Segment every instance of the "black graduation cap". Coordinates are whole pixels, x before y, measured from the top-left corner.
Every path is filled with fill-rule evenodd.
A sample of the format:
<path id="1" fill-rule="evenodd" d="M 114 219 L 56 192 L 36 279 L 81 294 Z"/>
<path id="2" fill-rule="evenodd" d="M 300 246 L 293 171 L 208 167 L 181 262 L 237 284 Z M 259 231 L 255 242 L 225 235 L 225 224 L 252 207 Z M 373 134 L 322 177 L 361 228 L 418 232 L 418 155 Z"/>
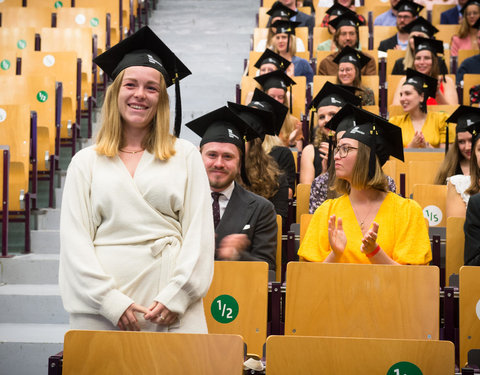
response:
<path id="1" fill-rule="evenodd" d="M 413 69 L 408 68 L 406 72 L 406 79 L 403 85 L 407 85 L 408 84 L 413 86 L 425 94 L 424 100 L 426 101 L 428 97 L 435 98 L 437 89 L 438 81 L 432 77 L 419 72 Z"/>
<path id="2" fill-rule="evenodd" d="M 125 69 L 132 66 L 145 66 L 153 68 L 161 72 L 165 80 L 167 88 L 175 83 L 176 102 L 175 135 L 178 137 L 180 133 L 181 117 L 181 105 L 179 81 L 192 73 L 161 40 L 157 36 L 148 26 L 144 26 L 135 33 L 120 42 L 105 52 L 98 56 L 93 60 L 107 75 L 115 79 L 120 72 Z"/>
<path id="3" fill-rule="evenodd" d="M 334 15 L 338 16 L 345 13 L 350 12 L 355 13 L 348 8 L 338 3 L 334 3 L 331 7 L 326 10 L 326 13 L 330 15 Z"/>
<path id="4" fill-rule="evenodd" d="M 412 13 L 413 16 L 418 16 L 419 12 L 425 7 L 412 1 L 406 0 L 400 0 L 394 8 L 397 12 L 403 12 L 407 11 L 411 13 Z"/>
<path id="5" fill-rule="evenodd" d="M 337 85 L 327 81 L 322 88 L 312 100 L 308 107 L 314 111 L 316 111 L 319 107 L 334 105 L 332 106 L 343 107 L 345 104 L 350 103 L 357 106 L 360 105 L 361 101 L 354 93 L 355 88 L 353 87 L 341 85 Z"/>
<path id="6" fill-rule="evenodd" d="M 242 181 L 249 186 L 249 181 L 245 169 L 245 138 L 256 133 L 246 122 L 229 108 L 224 106 L 206 114 L 185 124 L 185 125 L 202 138 L 200 143 L 200 147 L 210 142 L 226 143 L 230 143 L 236 146 L 240 149 L 242 154 L 241 173 Z"/>
<path id="7" fill-rule="evenodd" d="M 298 12 L 289 8 L 284 5 L 279 1 L 276 1 L 272 6 L 268 12 L 267 10 L 267 14 L 271 16 L 271 18 L 281 17 L 284 18 L 289 19 L 297 14 Z"/>
<path id="8" fill-rule="evenodd" d="M 472 134 L 472 149 L 475 145 L 475 144 L 480 137 L 480 122 L 475 122 L 467 127 L 466 129 Z"/>
<path id="9" fill-rule="evenodd" d="M 475 123 L 480 121 L 480 108 L 463 105 L 460 105 L 456 110 L 445 122 L 451 123 L 455 123 L 457 124 L 456 128 L 456 132 L 463 132 L 467 131 L 467 127 Z"/>
<path id="10" fill-rule="evenodd" d="M 285 71 L 287 68 L 291 63 L 290 61 L 284 58 L 270 49 L 267 48 L 257 61 L 254 66 L 255 67 L 259 69 L 260 69 L 262 65 L 269 63 L 273 64 L 279 69 L 281 69 Z"/>
<path id="11" fill-rule="evenodd" d="M 480 29 L 480 18 L 479 18 L 472 27 L 472 28 L 479 29 Z"/>
<path id="12" fill-rule="evenodd" d="M 295 35 L 295 29 L 300 23 L 300 22 L 285 20 L 276 20 L 271 26 L 276 29 L 275 30 L 274 34 L 286 33 L 287 34 L 291 35 Z"/>
<path id="13" fill-rule="evenodd" d="M 333 60 L 337 65 L 343 62 L 349 62 L 357 66 L 360 71 L 371 59 L 363 53 L 349 46 L 345 46 L 337 55 Z"/>
<path id="14" fill-rule="evenodd" d="M 266 134 L 275 135 L 275 130 L 273 124 L 274 115 L 271 111 L 253 106 L 247 106 L 231 102 L 228 102 L 228 107 L 245 122 L 246 122 L 253 131 L 247 131 L 245 138 L 246 141 L 251 141 L 252 139 L 259 138 L 263 141 Z"/>
<path id="15" fill-rule="evenodd" d="M 405 26 L 403 28 L 404 31 L 409 34 L 414 31 L 421 32 L 427 35 L 431 38 L 435 34 L 439 32 L 439 30 L 423 17 L 420 16 L 415 19 Z"/>
<path id="16" fill-rule="evenodd" d="M 348 117 L 351 127 L 347 128 L 345 133 L 342 138 L 349 138 L 354 139 L 370 147 L 371 150 L 369 164 L 369 177 L 372 178 L 375 170 L 375 155 L 377 156 L 381 166 L 392 156 L 402 161 L 404 160 L 402 133 L 401 128 L 388 122 L 383 118 L 372 113 L 349 104 L 347 104 L 328 122 L 329 128 L 334 128 L 338 131 L 338 126 L 345 117 Z"/>
<path id="17" fill-rule="evenodd" d="M 460 11 L 462 15 L 463 15 L 466 9 L 469 5 L 475 4 L 479 6 L 480 6 L 480 1 L 478 0 L 468 0 L 470 1 L 466 1 L 468 2 L 462 7 Z"/>
<path id="18" fill-rule="evenodd" d="M 444 52 L 443 42 L 440 40 L 425 38 L 416 36 L 414 37 L 415 53 L 416 53 L 423 50 L 427 50 L 431 51 L 434 55 L 441 54 L 445 53 Z"/>
<path id="19" fill-rule="evenodd" d="M 329 21 L 329 25 L 333 27 L 333 28 L 337 30 L 339 28 L 343 26 L 353 26 L 357 28 L 363 24 L 362 22 L 357 16 L 354 12 L 350 11 L 351 12 L 347 12 L 340 15 L 334 19 Z"/>
<path id="20" fill-rule="evenodd" d="M 272 72 L 258 76 L 254 78 L 262 87 L 265 92 L 272 88 L 280 88 L 286 91 L 288 87 L 296 84 L 294 80 L 289 77 L 283 70 L 277 70 Z"/>
<path id="21" fill-rule="evenodd" d="M 279 135 L 284 122 L 286 116 L 288 112 L 288 107 L 287 107 L 257 88 L 256 88 L 253 95 L 252 99 L 248 106 L 252 106 L 257 108 L 266 110 L 272 112 L 273 115 L 272 120 L 272 126 L 274 130 L 274 135 Z"/>

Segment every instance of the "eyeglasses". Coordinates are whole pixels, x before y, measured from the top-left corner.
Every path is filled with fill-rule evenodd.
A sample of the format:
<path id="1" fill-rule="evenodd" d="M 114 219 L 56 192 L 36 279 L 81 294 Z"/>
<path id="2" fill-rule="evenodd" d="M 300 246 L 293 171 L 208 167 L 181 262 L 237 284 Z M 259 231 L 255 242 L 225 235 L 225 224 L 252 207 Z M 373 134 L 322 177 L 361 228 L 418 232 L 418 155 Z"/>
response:
<path id="1" fill-rule="evenodd" d="M 357 150 L 358 148 L 353 147 L 346 145 L 341 145 L 343 146 L 338 146 L 334 148 L 334 155 L 339 154 L 340 158 L 345 158 L 351 150 Z"/>

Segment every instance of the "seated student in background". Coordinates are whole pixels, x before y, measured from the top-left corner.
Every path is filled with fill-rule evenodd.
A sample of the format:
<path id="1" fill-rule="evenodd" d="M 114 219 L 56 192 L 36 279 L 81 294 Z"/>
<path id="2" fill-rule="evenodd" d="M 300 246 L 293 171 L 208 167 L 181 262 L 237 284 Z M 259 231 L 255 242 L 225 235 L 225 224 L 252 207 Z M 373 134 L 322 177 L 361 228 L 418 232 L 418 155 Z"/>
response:
<path id="1" fill-rule="evenodd" d="M 409 36 L 407 31 L 405 29 L 406 26 L 415 20 L 419 13 L 423 8 L 423 6 L 411 1 L 402 0 L 394 7 L 397 12 L 396 21 L 397 33 L 391 37 L 381 41 L 377 50 L 385 52 L 390 49 L 397 49 L 406 50 L 408 45 L 408 40 Z"/>
<path id="2" fill-rule="evenodd" d="M 258 69 L 257 76 L 269 73 L 276 70 L 283 70 L 286 74 L 290 76 L 294 76 L 293 66 L 290 61 L 285 59 L 271 50 L 270 49 L 266 49 L 253 66 Z M 254 92 L 249 93 L 250 97 L 247 96 L 249 102 Z"/>
<path id="3" fill-rule="evenodd" d="M 333 4 L 326 12 L 325 16 L 321 22 L 320 27 L 327 27 L 331 19 L 332 15 L 339 15 L 345 12 L 345 8 L 356 14 L 358 18 L 362 24 L 366 24 L 366 18 L 356 12 L 355 0 L 334 0 Z M 343 11 L 339 12 L 337 11 L 343 9 Z"/>
<path id="4" fill-rule="evenodd" d="M 466 4 L 467 0 L 457 0 L 456 5 L 449 9 L 441 13 L 440 18 L 440 24 L 459 24 L 461 20 L 462 17 L 461 12 L 462 7 Z"/>
<path id="5" fill-rule="evenodd" d="M 355 124 L 345 132 L 334 151 L 334 162 L 336 173 L 334 188 L 343 195 L 339 198 L 325 201 L 314 213 L 297 255 L 308 261 L 335 263 L 398 264 L 427 264 L 432 259 L 430 243 L 421 207 L 415 201 L 403 198 L 388 191 L 386 177 L 381 168 L 391 155 L 403 161 L 402 130 L 380 117 L 347 104 L 331 121 L 333 128 L 345 116 L 352 112 Z"/>
<path id="6" fill-rule="evenodd" d="M 408 45 L 407 45 L 405 57 L 397 59 L 393 68 L 391 74 L 396 75 L 405 75 L 408 68 L 414 69 L 414 54 L 415 52 L 414 37 L 421 37 L 429 39 L 434 39 L 434 34 L 438 33 L 439 30 L 428 21 L 420 16 L 404 27 L 405 32 L 408 33 Z M 439 60 L 440 67 L 440 71 L 447 72 L 444 59 Z"/>
<path id="7" fill-rule="evenodd" d="M 458 86 L 463 80 L 464 74 L 480 74 L 480 50 L 479 53 L 466 59 L 462 62 L 457 70 L 456 77 L 456 81 Z M 480 45 L 480 28 L 478 24 L 480 21 L 477 21 L 477 44 Z M 469 87 L 465 89 L 470 89 Z"/>
<path id="8" fill-rule="evenodd" d="M 308 27 L 309 31 L 309 35 L 313 33 L 313 29 L 315 25 L 315 18 L 312 16 L 302 12 L 298 10 L 296 4 L 296 0 L 279 0 L 283 5 L 287 7 L 296 12 L 296 14 L 291 17 L 290 16 L 290 21 L 297 22 L 298 22 L 298 26 L 302 27 L 304 26 Z"/>
<path id="9" fill-rule="evenodd" d="M 333 61 L 338 64 L 337 79 L 337 83 L 346 86 L 354 87 L 356 89 L 355 94 L 361 98 L 361 106 L 370 105 L 375 105 L 374 93 L 373 90 L 362 84 L 361 79 L 361 74 L 362 68 L 368 64 L 371 59 L 363 53 L 348 46 L 346 46 L 337 55 Z"/>
<path id="10" fill-rule="evenodd" d="M 443 75 L 447 73 L 442 71 L 439 62 L 438 54 L 443 54 L 443 43 L 438 40 L 429 39 L 418 37 L 414 37 L 415 52 L 414 55 L 414 69 L 420 73 L 431 77 L 438 81 L 436 92 L 434 96 L 428 99 L 427 105 L 445 104 L 452 105 L 458 104 L 458 95 L 456 89 L 455 83 L 450 77 Z M 392 104 L 395 105 L 400 105 L 400 92 L 407 77 L 405 77 L 400 80 L 395 93 Z"/>
<path id="11" fill-rule="evenodd" d="M 480 194 L 475 194 L 470 198 L 466 212 L 466 218 L 464 226 L 465 239 L 464 252 L 464 264 L 468 266 L 480 266 Z"/>
<path id="12" fill-rule="evenodd" d="M 285 119 L 281 130 L 279 136 L 285 147 L 295 146 L 301 150 L 301 139 L 303 138 L 302 129 L 302 124 L 296 117 L 291 114 L 291 104 L 294 100 L 288 91 L 288 88 L 295 84 L 295 81 L 289 77 L 281 69 L 267 74 L 255 77 L 255 80 L 260 84 L 263 91 L 264 92 L 282 104 L 290 108 L 290 110 Z M 247 99 L 246 104 L 250 103 Z"/>
<path id="13" fill-rule="evenodd" d="M 468 50 L 473 49 L 480 49 L 477 40 L 477 33 L 480 25 L 476 22 L 480 19 L 480 4 L 475 0 L 469 0 L 461 10 L 463 17 L 460 23 L 458 34 L 453 36 L 450 45 L 450 50 L 451 56 L 458 56 L 458 51 L 462 49 Z"/>
<path id="14" fill-rule="evenodd" d="M 358 106 L 360 105 L 360 99 L 355 96 L 353 92 L 339 85 L 335 85 L 327 81 L 322 88 L 311 102 L 309 107 L 311 112 L 311 117 L 310 130 L 313 136 L 313 142 L 305 147 L 302 152 L 300 174 L 300 183 L 311 184 L 316 177 L 327 171 L 327 164 L 329 152 L 329 135 L 333 137 L 333 133 L 325 127 L 328 122 L 342 107 L 348 103 Z"/>
<path id="15" fill-rule="evenodd" d="M 245 169 L 244 157 L 245 153 L 244 135 L 254 132 L 246 123 L 231 110 L 224 106 L 186 124 L 193 131 L 202 138 L 200 145 L 201 154 L 208 178 L 212 195 L 212 203 L 215 231 L 216 260 L 266 261 L 271 271 L 275 270 L 276 262 L 276 236 L 277 232 L 276 215 L 273 204 L 264 198 L 246 190 L 235 180 L 240 177 L 244 184 L 249 184 Z"/>
<path id="16" fill-rule="evenodd" d="M 258 90 L 257 97 L 247 106 L 240 105 L 235 103 L 229 102 L 229 107 L 248 124 L 254 131 L 246 135 L 245 169 L 249 184 L 244 186 L 248 190 L 267 199 L 274 204 L 276 213 L 281 216 L 284 222 L 286 222 L 288 212 L 289 186 L 287 178 L 285 174 L 280 168 L 275 159 L 264 151 L 262 144 L 266 134 L 273 135 L 278 134 L 288 110 L 282 111 L 282 117 L 278 112 L 278 118 L 274 112 L 275 108 L 271 106 L 271 99 L 267 102 L 258 101 Z"/>
<path id="17" fill-rule="evenodd" d="M 295 24 L 288 21 L 276 21 L 274 25 L 275 29 L 275 33 L 272 42 L 272 48 L 274 52 L 280 55 L 287 60 L 291 61 L 294 66 L 294 72 L 295 76 L 305 76 L 308 84 L 312 82 L 314 73 L 308 61 L 295 55 L 296 54 L 295 39 L 296 41 L 295 32 Z"/>
<path id="18" fill-rule="evenodd" d="M 329 23 L 342 14 L 352 11 L 350 9 L 338 3 L 336 3 L 328 9 L 325 14 L 324 21 L 322 21 L 321 27 L 328 27 L 328 31 L 333 37 L 322 42 L 317 45 L 317 51 L 336 51 L 338 48 L 334 40 L 335 30 Z M 363 23 L 365 22 L 363 19 Z M 361 18 L 357 16 L 360 19 Z"/>
<path id="19" fill-rule="evenodd" d="M 402 128 L 403 144 L 405 148 L 444 148 L 446 137 L 446 121 L 448 114 L 441 112 L 431 112 L 427 113 L 427 98 L 435 94 L 437 86 L 437 81 L 433 78 L 420 72 L 408 68 L 406 78 L 400 89 L 400 103 L 405 114 L 390 118 L 390 122 Z M 449 140 L 453 141 L 454 137 L 454 130 L 450 127 Z"/>
<path id="20" fill-rule="evenodd" d="M 454 175 L 448 179 L 447 188 L 447 200 L 446 213 L 447 217 L 453 216 L 460 217 L 465 217 L 466 207 L 471 196 L 480 192 L 480 122 L 476 122 L 473 124 L 468 126 L 467 129 L 472 135 L 472 149 L 470 161 L 470 176 L 460 175 Z"/>
<path id="21" fill-rule="evenodd" d="M 348 12 L 340 15 L 328 23 L 335 29 L 334 42 L 339 49 L 342 49 L 347 46 L 357 49 L 359 49 L 359 32 L 358 28 L 361 24 L 361 23 L 357 16 L 352 12 Z M 337 64 L 333 61 L 339 52 L 335 52 L 325 57 L 320 63 L 318 71 L 318 75 L 336 75 L 338 70 Z M 371 59 L 363 69 L 361 73 L 364 75 L 377 75 L 377 69 L 375 61 L 371 56 L 365 53 L 365 55 L 371 58 Z"/>
<path id="22" fill-rule="evenodd" d="M 395 10 L 395 6 L 397 5 L 400 0 L 390 0 L 390 2 L 391 8 L 387 11 L 381 14 L 375 18 L 374 22 L 374 26 L 395 26 L 396 24 L 396 19 L 397 11 Z"/>
<path id="23" fill-rule="evenodd" d="M 267 25 L 268 29 L 267 38 L 260 40 L 255 48 L 255 51 L 261 52 L 268 48 L 272 48 L 272 40 L 275 33 L 275 29 L 272 25 L 278 20 L 288 21 L 292 16 L 296 15 L 297 12 L 290 9 L 286 7 L 278 1 L 276 1 L 271 8 L 267 13 L 270 17 Z M 302 52 L 306 51 L 306 49 L 303 42 L 301 38 L 296 38 L 296 52 Z"/>
<path id="24" fill-rule="evenodd" d="M 456 123 L 455 131 L 456 133 L 454 144 L 449 149 L 439 169 L 434 184 L 445 185 L 450 178 L 454 180 L 458 178 L 462 179 L 465 176 L 470 176 L 470 163 L 472 147 L 472 134 L 467 130 L 467 126 L 475 122 L 480 121 L 480 109 L 473 107 L 461 105 L 457 109 L 446 121 L 448 123 Z M 460 177 L 452 177 L 457 175 Z"/>

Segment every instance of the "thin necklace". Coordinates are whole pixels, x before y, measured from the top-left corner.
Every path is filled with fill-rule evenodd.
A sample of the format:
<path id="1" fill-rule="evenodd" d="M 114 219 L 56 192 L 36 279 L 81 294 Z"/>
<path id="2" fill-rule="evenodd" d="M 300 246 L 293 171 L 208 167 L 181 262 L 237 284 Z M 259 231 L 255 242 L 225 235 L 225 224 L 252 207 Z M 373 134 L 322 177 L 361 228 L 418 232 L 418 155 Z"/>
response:
<path id="1" fill-rule="evenodd" d="M 144 151 L 144 149 L 136 150 L 135 151 L 125 150 L 120 149 L 119 151 L 123 153 L 126 153 L 134 155 L 136 154 Z"/>

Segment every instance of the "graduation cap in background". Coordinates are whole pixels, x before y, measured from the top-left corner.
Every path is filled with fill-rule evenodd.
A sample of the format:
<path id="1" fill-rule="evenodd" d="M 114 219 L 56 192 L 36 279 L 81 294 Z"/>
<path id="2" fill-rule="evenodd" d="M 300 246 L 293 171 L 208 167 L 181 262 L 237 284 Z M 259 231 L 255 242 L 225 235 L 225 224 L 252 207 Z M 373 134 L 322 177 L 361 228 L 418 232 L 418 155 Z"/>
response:
<path id="1" fill-rule="evenodd" d="M 210 142 L 229 143 L 238 147 L 241 151 L 242 156 L 240 172 L 242 180 L 246 185 L 250 185 L 245 169 L 245 137 L 253 137 L 256 132 L 245 121 L 229 108 L 225 106 L 208 113 L 200 117 L 185 124 L 189 128 L 194 132 L 201 137 L 200 147 Z"/>
<path id="2" fill-rule="evenodd" d="M 468 106 L 464 105 L 460 105 L 451 115 L 445 122 L 452 123 L 457 123 L 456 129 L 456 133 L 463 132 L 467 131 L 467 127 L 475 123 L 480 121 L 480 108 L 476 107 Z"/>
<path id="3" fill-rule="evenodd" d="M 276 1 L 272 6 L 266 13 L 267 14 L 272 18 L 280 17 L 284 18 L 289 19 L 297 14 L 298 12 L 289 8 L 284 5 L 279 1 Z"/>
<path id="4" fill-rule="evenodd" d="M 381 167 L 392 156 L 402 161 L 404 160 L 404 154 L 401 128 L 388 122 L 383 118 L 372 113 L 349 104 L 346 104 L 332 119 L 328 124 L 330 128 L 334 128 L 339 132 L 339 126 L 347 116 L 349 124 L 344 123 L 341 125 L 347 128 L 342 138 L 347 138 L 354 139 L 370 147 L 369 166 L 369 177 L 372 178 L 375 172 L 375 166 L 377 156 Z"/>
<path id="5" fill-rule="evenodd" d="M 176 105 L 175 110 L 175 118 L 174 133 L 177 138 L 180 134 L 181 120 L 181 102 L 179 81 L 192 73 L 158 37 L 148 26 L 144 26 L 135 33 L 120 42 L 93 60 L 107 75 L 115 79 L 121 71 L 132 66 L 144 66 L 153 68 L 157 70 L 163 75 L 167 87 L 175 84 Z"/>
<path id="6" fill-rule="evenodd" d="M 475 123 L 468 126 L 467 129 L 472 135 L 472 150 L 480 137 L 480 122 L 475 122 Z"/>
<path id="7" fill-rule="evenodd" d="M 330 15 L 331 16 L 333 15 L 338 16 L 345 13 L 351 12 L 355 14 L 353 11 L 346 7 L 338 3 L 334 3 L 331 7 L 326 10 L 326 13 Z"/>
<path id="8" fill-rule="evenodd" d="M 274 135 L 279 135 L 284 122 L 286 116 L 288 112 L 288 107 L 287 107 L 257 88 L 256 88 L 253 95 L 252 99 L 248 106 L 252 106 L 257 108 L 267 110 L 273 113 L 272 122 L 272 126 L 274 130 Z"/>
<path id="9" fill-rule="evenodd" d="M 420 16 L 415 19 L 405 26 L 403 28 L 404 32 L 408 33 L 409 34 L 412 32 L 421 32 L 427 35 L 432 39 L 433 35 L 439 32 L 439 30 L 423 17 Z"/>
<path id="10" fill-rule="evenodd" d="M 290 37 L 291 35 L 295 35 L 295 28 L 300 25 L 300 22 L 285 20 L 277 20 L 271 25 L 274 29 L 274 35 L 281 34 L 287 34 L 288 37 L 287 42 L 287 51 L 290 51 Z"/>
<path id="11" fill-rule="evenodd" d="M 424 6 L 421 5 L 412 1 L 406 0 L 400 0 L 394 8 L 397 12 L 404 12 L 406 11 L 412 13 L 413 16 L 417 16 L 424 7 Z"/>
<path id="12" fill-rule="evenodd" d="M 479 29 L 480 29 L 480 18 L 479 18 L 472 27 L 472 28 Z"/>
<path id="13" fill-rule="evenodd" d="M 292 113 L 292 102 L 293 98 L 292 91 L 291 87 L 296 84 L 294 80 L 289 77 L 283 70 L 277 70 L 272 72 L 258 76 L 254 78 L 262 87 L 263 91 L 266 92 L 272 88 L 276 88 L 283 89 L 286 93 L 289 88 L 290 90 L 290 104 L 289 102 L 290 109 L 290 113 Z"/>
<path id="14" fill-rule="evenodd" d="M 408 84 L 413 86 L 420 92 L 424 93 L 424 99 L 425 103 L 429 96 L 430 97 L 435 98 L 437 89 L 438 81 L 434 78 L 428 75 L 419 72 L 413 69 L 408 68 L 406 72 L 406 79 L 403 85 L 407 85 Z"/>
<path id="15" fill-rule="evenodd" d="M 355 65 L 360 70 L 372 59 L 363 53 L 349 46 L 345 46 L 337 55 L 332 61 L 338 64 L 345 62 L 349 62 Z"/>
<path id="16" fill-rule="evenodd" d="M 339 15 L 339 16 L 334 19 L 329 21 L 329 25 L 333 27 L 336 30 L 341 27 L 344 26 L 353 26 L 357 28 L 362 25 L 363 25 L 363 23 L 357 16 L 354 12 L 350 11 Z"/>
<path id="17" fill-rule="evenodd" d="M 290 61 L 284 58 L 270 49 L 267 48 L 260 57 L 255 64 L 254 67 L 260 69 L 262 65 L 267 64 L 269 63 L 274 65 L 279 69 L 285 71 L 291 63 Z"/>
<path id="18" fill-rule="evenodd" d="M 274 115 L 271 111 L 252 106 L 247 106 L 231 102 L 228 102 L 228 107 L 245 122 L 246 122 L 253 131 L 247 131 L 245 135 L 245 140 L 250 141 L 256 138 L 260 138 L 263 143 L 266 134 L 275 135 L 274 120 L 273 121 Z"/>
<path id="19" fill-rule="evenodd" d="M 468 0 L 462 8 L 461 7 L 460 13 L 463 15 L 467 7 L 473 4 L 478 5 L 480 8 L 480 1 L 478 0 Z"/>
<path id="20" fill-rule="evenodd" d="M 415 53 L 416 53 L 423 50 L 427 50 L 431 51 L 434 55 L 441 54 L 445 53 L 444 52 L 443 42 L 440 40 L 425 38 L 416 36 L 414 37 Z"/>

